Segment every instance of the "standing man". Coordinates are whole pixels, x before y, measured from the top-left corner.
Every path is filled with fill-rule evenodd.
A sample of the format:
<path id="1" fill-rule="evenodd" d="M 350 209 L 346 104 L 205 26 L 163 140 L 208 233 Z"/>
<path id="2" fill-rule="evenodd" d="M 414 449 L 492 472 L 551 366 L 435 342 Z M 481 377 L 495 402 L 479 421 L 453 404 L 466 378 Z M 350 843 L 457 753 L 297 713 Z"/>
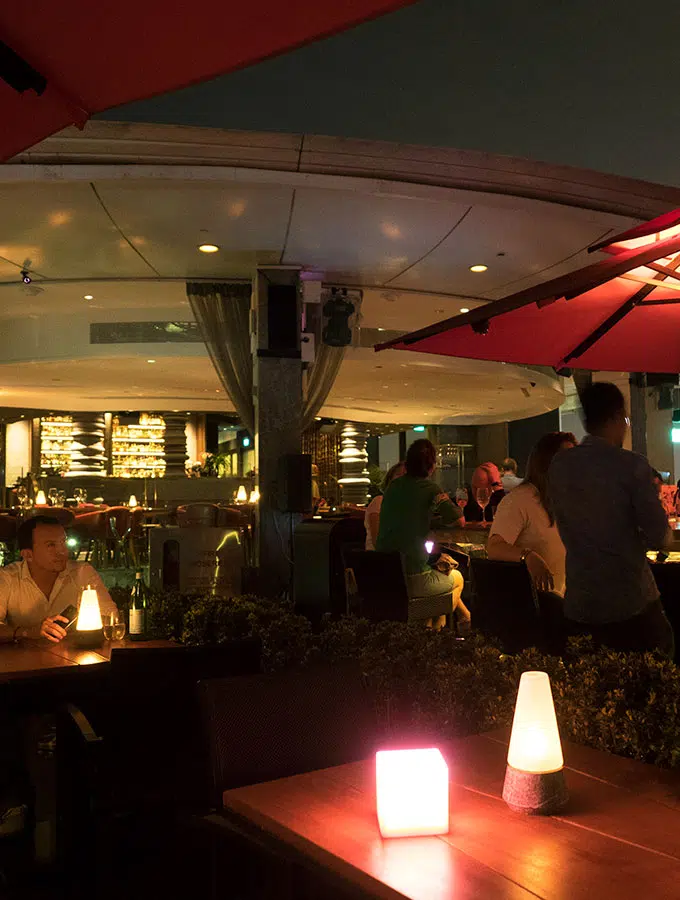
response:
<path id="1" fill-rule="evenodd" d="M 16 533 L 22 560 L 0 569 L 0 643 L 25 638 L 44 638 L 53 643 L 59 643 L 68 634 L 63 626 L 67 622 L 58 614 L 70 605 L 79 607 L 82 590 L 89 585 L 97 591 L 102 614 L 117 609 L 99 575 L 91 565 L 69 560 L 65 531 L 58 520 L 47 515 L 36 515 L 23 522 Z"/>
<path id="2" fill-rule="evenodd" d="M 670 539 L 668 522 L 653 481 L 653 471 L 644 457 L 622 448 L 629 421 L 622 392 L 612 383 L 599 382 L 588 387 L 581 398 L 587 435 L 579 446 L 557 454 L 549 470 L 549 494 L 559 532 L 566 549 L 566 588 L 564 610 L 571 633 L 591 634 L 597 643 L 622 651 L 647 651 L 657 649 L 672 656 L 674 642 L 672 629 L 663 611 L 657 587 L 646 557 L 646 550 L 664 548 Z"/>

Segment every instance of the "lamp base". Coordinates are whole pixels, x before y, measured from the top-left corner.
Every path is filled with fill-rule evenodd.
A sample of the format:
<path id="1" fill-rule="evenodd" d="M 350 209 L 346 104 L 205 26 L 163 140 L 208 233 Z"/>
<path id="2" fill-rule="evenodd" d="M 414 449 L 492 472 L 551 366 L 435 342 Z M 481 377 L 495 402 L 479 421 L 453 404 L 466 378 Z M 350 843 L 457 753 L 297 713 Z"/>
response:
<path id="1" fill-rule="evenodd" d="M 518 770 L 508 765 L 506 771 L 502 797 L 508 806 L 514 811 L 530 815 L 550 815 L 558 812 L 563 809 L 568 800 L 568 793 L 565 782 L 563 769 L 552 773 L 541 774 L 529 773 Z"/>
<path id="2" fill-rule="evenodd" d="M 73 644 L 79 648 L 86 649 L 92 649 L 101 646 L 104 639 L 103 628 L 89 630 L 76 630 L 73 634 Z"/>

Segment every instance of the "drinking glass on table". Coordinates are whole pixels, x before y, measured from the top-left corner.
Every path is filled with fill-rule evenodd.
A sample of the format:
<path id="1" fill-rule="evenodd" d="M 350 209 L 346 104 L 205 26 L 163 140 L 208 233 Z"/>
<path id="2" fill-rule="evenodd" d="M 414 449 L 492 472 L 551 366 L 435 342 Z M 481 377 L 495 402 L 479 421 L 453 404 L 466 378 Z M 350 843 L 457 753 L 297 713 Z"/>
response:
<path id="1" fill-rule="evenodd" d="M 102 619 L 104 638 L 110 641 L 117 640 L 121 640 L 125 635 L 126 628 L 124 618 L 121 612 L 117 611 L 102 613 Z"/>
<path id="2" fill-rule="evenodd" d="M 57 495 L 57 503 L 58 505 L 63 507 L 65 503 L 66 499 L 66 492 L 62 490 L 58 490 Z"/>
<path id="3" fill-rule="evenodd" d="M 49 489 L 48 494 L 48 498 L 51 506 L 57 506 L 58 497 L 59 493 L 57 489 L 53 487 Z"/>
<path id="4" fill-rule="evenodd" d="M 476 499 L 478 504 L 482 510 L 483 515 L 482 517 L 482 521 L 486 520 L 485 519 L 484 512 L 486 508 L 489 503 L 491 496 L 491 492 L 489 488 L 483 487 L 485 488 L 479 488 L 476 493 Z"/>
<path id="5" fill-rule="evenodd" d="M 469 497 L 467 489 L 463 487 L 464 488 L 457 488 L 455 493 L 455 497 L 457 505 L 461 508 L 465 508 L 469 501 Z"/>

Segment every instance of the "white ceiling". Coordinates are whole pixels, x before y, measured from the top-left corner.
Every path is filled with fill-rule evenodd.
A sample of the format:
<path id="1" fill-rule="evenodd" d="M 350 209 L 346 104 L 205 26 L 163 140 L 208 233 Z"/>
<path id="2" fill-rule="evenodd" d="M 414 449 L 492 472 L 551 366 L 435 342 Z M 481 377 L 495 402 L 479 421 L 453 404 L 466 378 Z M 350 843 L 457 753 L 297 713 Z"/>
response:
<path id="1" fill-rule="evenodd" d="M 380 329 L 409 331 L 584 264 L 588 245 L 637 221 L 629 216 L 589 209 L 586 197 L 568 205 L 520 196 L 433 185 L 434 173 L 427 184 L 253 168 L 200 165 L 200 154 L 186 165 L 129 165 L 89 165 L 81 153 L 78 165 L 31 165 L 24 162 L 0 166 L 0 317 L 11 334 L 12 318 L 87 315 L 92 322 L 145 320 L 168 317 L 191 320 L 183 278 L 249 278 L 258 264 L 301 265 L 327 282 L 363 287 L 362 326 Z M 358 349 L 349 353 L 323 413 L 375 422 L 495 421 L 539 413 L 560 403 L 558 383 L 542 377 L 526 397 L 527 370 L 392 352 L 379 355 Z M 156 364 L 146 364 L 150 346 L 120 345 L 97 349 L 97 356 L 65 339 L 59 356 L 32 344 L 20 366 L 21 346 L 0 367 L 2 405 L 51 406 L 62 408 L 145 408 L 230 409 L 203 349 L 164 344 L 152 349 Z M 202 242 L 218 243 L 221 252 L 206 256 L 195 249 Z M 27 288 L 20 284 L 20 269 L 29 268 L 35 281 Z M 168 142 L 179 141 L 181 129 L 165 129 Z M 484 274 L 471 274 L 469 267 L 480 262 L 489 267 Z"/>

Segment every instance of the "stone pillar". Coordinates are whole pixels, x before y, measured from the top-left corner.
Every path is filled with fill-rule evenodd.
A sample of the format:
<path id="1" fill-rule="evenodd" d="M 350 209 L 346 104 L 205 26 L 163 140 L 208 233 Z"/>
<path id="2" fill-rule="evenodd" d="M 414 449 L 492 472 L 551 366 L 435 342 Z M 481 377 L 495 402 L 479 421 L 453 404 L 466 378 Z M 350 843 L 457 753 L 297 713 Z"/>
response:
<path id="1" fill-rule="evenodd" d="M 646 400 L 646 373 L 631 373 L 629 377 L 630 393 L 631 446 L 633 451 L 647 457 L 647 423 Z"/>
<path id="2" fill-rule="evenodd" d="M 370 483 L 367 466 L 368 460 L 368 454 L 366 449 L 367 433 L 362 427 L 350 422 L 346 422 L 341 431 L 341 445 L 340 456 L 341 476 L 339 480 L 341 487 L 341 502 L 357 505 L 366 505 L 368 501 L 368 490 Z"/>
<path id="3" fill-rule="evenodd" d="M 271 267 L 258 270 L 254 285 L 252 304 L 254 329 L 254 381 L 255 441 L 257 476 L 260 494 L 257 516 L 255 564 L 258 568 L 258 587 L 266 593 L 275 595 L 291 585 L 292 533 L 300 517 L 294 513 L 284 512 L 278 509 L 277 486 L 280 457 L 285 454 L 299 454 L 301 450 L 302 366 L 300 347 L 300 305 L 297 269 Z"/>
<path id="4" fill-rule="evenodd" d="M 66 473 L 68 477 L 101 476 L 106 475 L 105 436 L 105 421 L 103 413 L 73 413 L 73 447 L 70 470 Z"/>
<path id="5" fill-rule="evenodd" d="M 185 466 L 187 458 L 186 423 L 186 415 L 169 413 L 163 416 L 165 424 L 164 440 L 165 476 L 182 476 L 186 474 Z"/>

